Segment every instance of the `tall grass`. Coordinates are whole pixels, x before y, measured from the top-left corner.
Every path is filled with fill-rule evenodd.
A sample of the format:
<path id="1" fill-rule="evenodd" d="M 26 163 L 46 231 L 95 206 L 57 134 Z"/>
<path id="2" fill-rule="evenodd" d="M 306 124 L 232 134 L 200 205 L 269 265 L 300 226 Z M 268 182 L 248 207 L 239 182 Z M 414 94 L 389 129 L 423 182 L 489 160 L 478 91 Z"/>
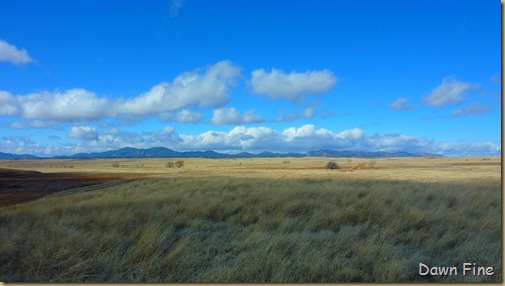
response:
<path id="1" fill-rule="evenodd" d="M 219 177 L 194 178 L 143 179 L 95 191 L 50 197 L 29 203 L 0 209 L 0 281 L 15 282 L 67 282 L 74 281 L 145 282 L 191 281 L 220 282 L 324 282 L 368 281 L 391 282 L 428 281 L 502 281 L 501 251 L 501 197 L 499 184 L 485 183 L 431 183 L 346 179 L 262 179 Z M 495 267 L 495 275 L 486 277 L 456 276 L 419 276 L 417 272 L 419 261 L 429 265 L 460 266 L 464 261 Z"/>

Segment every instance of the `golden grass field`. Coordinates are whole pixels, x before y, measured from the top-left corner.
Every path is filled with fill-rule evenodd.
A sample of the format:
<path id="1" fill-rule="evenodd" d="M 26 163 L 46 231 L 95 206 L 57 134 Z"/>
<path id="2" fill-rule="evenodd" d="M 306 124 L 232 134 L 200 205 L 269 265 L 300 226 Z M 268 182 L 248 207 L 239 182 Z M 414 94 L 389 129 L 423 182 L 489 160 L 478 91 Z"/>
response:
<path id="1" fill-rule="evenodd" d="M 349 158 L 274 158 L 228 159 L 186 159 L 183 168 L 166 168 L 166 163 L 177 159 L 0 160 L 0 169 L 37 171 L 50 178 L 43 186 L 50 189 L 70 176 L 81 180 L 85 177 L 107 178 L 107 182 L 90 182 L 68 189 L 62 188 L 37 200 L 0 207 L 0 281 L 17 282 L 336 282 L 415 282 L 419 281 L 458 282 L 482 281 L 497 282 L 502 280 L 501 157 L 469 157 L 465 158 L 404 158 L 376 159 L 375 169 L 368 166 L 353 172 L 346 170 L 370 159 Z M 495 268 L 493 276 L 420 276 L 417 272 L 419 262 L 439 266 L 459 266 L 465 261 Z M 331 160 L 336 161 L 342 169 L 328 170 L 324 166 Z M 4 181 L 29 180 L 29 176 L 9 178 Z"/>
<path id="2" fill-rule="evenodd" d="M 430 182 L 463 180 L 496 181 L 501 181 L 501 158 L 497 157 L 415 158 L 396 158 L 372 159 L 377 162 L 375 169 L 367 167 L 355 172 L 346 172 L 339 170 L 329 171 L 325 169 L 325 164 L 331 160 L 336 162 L 343 168 L 353 167 L 362 162 L 368 163 L 371 159 L 361 158 L 332 158 L 310 157 L 308 158 L 263 158 L 229 159 L 181 159 L 185 161 L 185 167 L 180 169 L 175 168 L 170 169 L 165 166 L 168 161 L 175 161 L 179 159 L 113 159 L 63 160 L 0 160 L 0 168 L 20 169 L 38 171 L 46 173 L 58 173 L 56 172 L 102 174 L 106 173 L 137 174 L 144 176 L 163 176 L 167 175 L 188 176 L 211 176 L 266 177 L 274 178 L 289 177 L 315 177 L 319 178 L 329 177 L 406 180 L 410 180 Z M 113 162 L 118 162 L 121 166 L 117 168 L 112 167 Z"/>

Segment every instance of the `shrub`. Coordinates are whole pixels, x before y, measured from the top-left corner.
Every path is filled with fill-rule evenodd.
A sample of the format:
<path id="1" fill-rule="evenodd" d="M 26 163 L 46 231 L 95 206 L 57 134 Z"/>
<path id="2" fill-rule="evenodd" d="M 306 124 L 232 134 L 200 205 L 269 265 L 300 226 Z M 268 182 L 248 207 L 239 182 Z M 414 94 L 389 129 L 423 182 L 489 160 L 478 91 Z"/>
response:
<path id="1" fill-rule="evenodd" d="M 338 169 L 340 168 L 337 163 L 333 161 L 329 161 L 326 166 L 326 168 L 331 170 Z"/>
<path id="2" fill-rule="evenodd" d="M 180 168 L 184 166 L 184 162 L 183 160 L 179 160 L 175 162 L 175 166 L 178 168 Z"/>
<path id="3" fill-rule="evenodd" d="M 167 168 L 173 168 L 175 165 L 175 163 L 170 161 L 171 162 L 167 162 L 166 165 Z"/>

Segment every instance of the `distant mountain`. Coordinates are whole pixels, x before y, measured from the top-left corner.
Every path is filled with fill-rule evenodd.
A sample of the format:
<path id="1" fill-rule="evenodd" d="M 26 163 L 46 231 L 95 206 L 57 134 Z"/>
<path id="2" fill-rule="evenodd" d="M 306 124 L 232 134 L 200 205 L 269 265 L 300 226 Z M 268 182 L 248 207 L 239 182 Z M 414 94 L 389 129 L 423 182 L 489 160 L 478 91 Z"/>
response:
<path id="1" fill-rule="evenodd" d="M 32 155 L 26 154 L 21 154 L 21 155 L 5 153 L 0 152 L 0 159 L 9 159 L 13 160 L 20 159 L 37 159 L 40 158 Z"/>
<path id="2" fill-rule="evenodd" d="M 179 157 L 180 152 L 174 151 L 167 148 L 161 147 L 156 147 L 145 149 L 140 149 L 128 147 L 120 149 L 96 153 L 80 153 L 68 156 L 58 156 L 52 157 L 57 159 L 74 158 L 164 158 Z"/>
<path id="3" fill-rule="evenodd" d="M 277 153 L 266 151 L 256 154 L 246 152 L 242 152 L 237 154 L 226 154 L 213 151 L 191 151 L 179 152 L 163 147 L 156 147 L 145 149 L 140 149 L 127 147 L 121 149 L 102 152 L 86 153 L 80 153 L 68 156 L 55 156 L 49 158 L 58 159 L 82 159 L 105 158 L 210 158 L 214 159 L 233 158 L 257 158 L 312 157 L 330 157 L 337 158 L 341 157 L 348 158 L 380 158 L 403 157 L 442 157 L 441 155 L 423 152 L 414 153 L 402 152 L 376 152 L 354 151 L 345 150 L 341 151 L 325 150 L 310 151 L 306 153 Z M 19 155 L 0 152 L 0 159 L 44 159 L 49 157 L 39 157 L 27 154 Z"/>
<path id="4" fill-rule="evenodd" d="M 265 151 L 258 154 L 254 154 L 246 152 L 235 154 L 226 154 L 213 151 L 190 151 L 180 152 L 162 147 L 156 147 L 145 149 L 140 149 L 128 147 L 120 149 L 96 153 L 81 153 L 68 156 L 58 156 L 52 157 L 57 159 L 70 158 L 211 158 L 215 159 L 224 158 L 264 158 L 287 157 L 342 157 L 365 158 L 379 158 L 402 157 L 440 157 L 440 155 L 428 153 L 389 152 L 376 152 L 354 151 L 342 151 L 326 150 L 310 151 L 306 153 L 276 153 Z"/>

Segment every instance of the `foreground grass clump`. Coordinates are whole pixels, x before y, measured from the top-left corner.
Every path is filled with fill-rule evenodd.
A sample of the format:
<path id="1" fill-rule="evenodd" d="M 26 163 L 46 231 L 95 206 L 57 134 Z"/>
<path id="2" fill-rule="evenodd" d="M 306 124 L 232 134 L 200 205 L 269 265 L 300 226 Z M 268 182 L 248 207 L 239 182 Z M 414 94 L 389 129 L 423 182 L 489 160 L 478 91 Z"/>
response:
<path id="1" fill-rule="evenodd" d="M 313 282 L 379 281 L 384 282 L 429 281 L 501 281 L 501 203 L 499 183 L 468 183 L 462 184 L 407 182 L 349 179 L 253 179 L 221 177 L 194 178 L 143 179 L 95 191 L 50 197 L 30 203 L 0 209 L 0 281 L 58 282 L 65 281 L 157 282 L 180 281 L 231 282 Z M 419 261 L 429 265 L 458 266 L 464 261 L 494 267 L 496 275 L 485 277 L 458 276 L 420 277 L 417 272 Z"/>

